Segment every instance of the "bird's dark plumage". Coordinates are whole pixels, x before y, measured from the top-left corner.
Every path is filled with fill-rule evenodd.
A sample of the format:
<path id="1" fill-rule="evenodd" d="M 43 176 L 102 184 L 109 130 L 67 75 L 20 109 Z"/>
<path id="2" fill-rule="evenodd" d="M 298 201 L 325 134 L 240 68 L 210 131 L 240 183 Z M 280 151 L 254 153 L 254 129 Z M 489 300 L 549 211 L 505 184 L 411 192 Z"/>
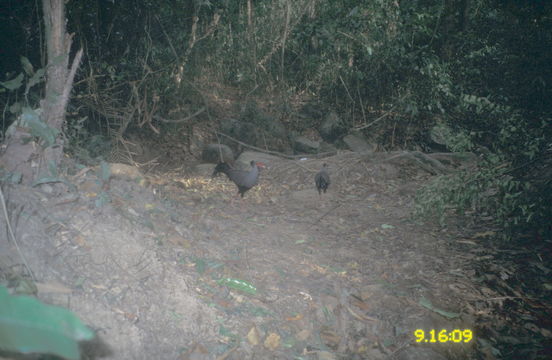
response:
<path id="1" fill-rule="evenodd" d="M 228 171 L 232 169 L 226 162 L 222 162 L 218 164 L 217 165 L 214 169 L 213 173 L 212 174 L 212 178 L 215 178 L 219 173 L 223 173 L 227 175 L 228 177 Z"/>
<path id="2" fill-rule="evenodd" d="M 251 161 L 251 171 L 235 169 L 231 167 L 226 163 L 219 163 L 215 168 L 213 172 L 212 177 L 216 176 L 220 173 L 226 174 L 229 179 L 237 185 L 238 189 L 238 193 L 243 197 L 245 193 L 253 187 L 258 184 L 259 170 L 259 166 L 263 167 L 261 163 L 256 163 L 255 161 Z"/>
<path id="3" fill-rule="evenodd" d="M 331 183 L 329 174 L 327 170 L 327 164 L 323 164 L 323 166 L 321 170 L 315 175 L 315 184 L 317 189 L 320 195 L 322 192 L 326 193 L 326 191 Z"/>

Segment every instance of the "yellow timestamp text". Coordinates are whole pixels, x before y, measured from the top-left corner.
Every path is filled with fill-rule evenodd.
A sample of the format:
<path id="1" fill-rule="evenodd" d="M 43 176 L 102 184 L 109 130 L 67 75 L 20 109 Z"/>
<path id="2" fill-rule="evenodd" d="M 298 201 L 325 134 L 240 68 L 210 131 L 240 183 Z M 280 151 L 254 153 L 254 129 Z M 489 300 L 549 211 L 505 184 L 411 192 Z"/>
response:
<path id="1" fill-rule="evenodd" d="M 461 330 L 459 329 L 455 329 L 450 331 L 445 329 L 438 331 L 433 329 L 428 331 L 427 332 L 421 329 L 414 330 L 414 335 L 416 338 L 416 342 L 421 343 L 445 343 L 449 342 L 458 343 L 466 343 L 470 342 L 473 338 L 473 334 L 472 330 L 468 329 Z"/>

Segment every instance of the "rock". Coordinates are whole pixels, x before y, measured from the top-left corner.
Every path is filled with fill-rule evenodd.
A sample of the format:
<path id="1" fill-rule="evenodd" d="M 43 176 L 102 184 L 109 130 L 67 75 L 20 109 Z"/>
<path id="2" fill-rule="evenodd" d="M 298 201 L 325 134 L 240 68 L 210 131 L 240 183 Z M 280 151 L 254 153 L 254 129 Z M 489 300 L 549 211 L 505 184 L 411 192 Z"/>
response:
<path id="1" fill-rule="evenodd" d="M 432 152 L 446 152 L 448 149 L 450 139 L 453 137 L 453 130 L 448 126 L 444 124 L 439 123 L 430 130 L 429 135 L 430 140 L 427 145 L 428 149 L 425 151 Z"/>
<path id="2" fill-rule="evenodd" d="M 264 141 L 266 141 L 266 134 L 263 138 L 263 130 L 253 123 L 242 119 L 238 120 L 232 119 L 226 119 L 221 124 L 222 133 L 226 134 L 243 143 L 259 147 L 264 146 Z M 239 153 L 243 148 L 243 146 L 223 137 L 221 140 L 235 149 Z"/>
<path id="3" fill-rule="evenodd" d="M 375 151 L 375 147 L 368 144 L 366 140 L 362 137 L 359 135 L 351 134 L 347 134 L 343 139 L 343 141 L 351 151 L 362 153 L 360 152 L 373 152 Z"/>
<path id="4" fill-rule="evenodd" d="M 337 148 L 332 144 L 322 141 L 320 145 L 320 153 L 330 153 L 330 155 L 336 155 L 337 153 Z"/>
<path id="5" fill-rule="evenodd" d="M 268 168 L 275 161 L 280 159 L 276 156 L 264 153 L 252 151 L 246 151 L 241 154 L 237 160 L 240 164 L 240 169 L 242 164 L 244 164 L 246 168 L 250 167 L 250 163 L 252 160 L 264 163 Z"/>
<path id="6" fill-rule="evenodd" d="M 436 124 L 430 131 L 430 139 L 437 144 L 446 146 L 448 141 L 449 140 L 452 133 L 452 131 L 449 126 L 448 126 L 444 124 Z"/>
<path id="7" fill-rule="evenodd" d="M 212 163 L 218 164 L 217 163 L 221 162 L 221 155 L 222 157 L 222 162 L 226 162 L 232 164 L 234 161 L 234 155 L 232 150 L 227 145 L 221 144 L 209 144 L 202 150 L 202 161 Z"/>
<path id="8" fill-rule="evenodd" d="M 346 131 L 345 127 L 341 120 L 336 113 L 332 111 L 326 116 L 322 122 L 319 132 L 321 136 L 325 141 L 332 142 L 342 136 Z"/>
<path id="9" fill-rule="evenodd" d="M 264 131 L 264 136 L 257 139 L 257 144 L 255 144 L 257 147 L 266 148 L 280 152 L 292 154 L 292 149 L 289 143 L 289 138 L 287 130 L 285 126 L 282 122 L 275 118 L 267 116 L 263 120 L 262 127 L 262 131 Z"/>
<path id="10" fill-rule="evenodd" d="M 249 122 L 242 120 L 238 120 L 230 118 L 221 121 L 221 131 L 225 134 L 230 136 L 238 140 L 248 144 L 255 145 L 257 138 L 257 129 L 255 125 Z M 223 141 L 227 141 L 227 139 L 222 139 Z"/>
<path id="11" fill-rule="evenodd" d="M 294 138 L 293 139 L 293 147 L 295 151 L 295 152 L 302 153 L 315 153 L 319 152 L 320 146 L 320 142 L 311 140 L 303 136 L 298 136 Z"/>

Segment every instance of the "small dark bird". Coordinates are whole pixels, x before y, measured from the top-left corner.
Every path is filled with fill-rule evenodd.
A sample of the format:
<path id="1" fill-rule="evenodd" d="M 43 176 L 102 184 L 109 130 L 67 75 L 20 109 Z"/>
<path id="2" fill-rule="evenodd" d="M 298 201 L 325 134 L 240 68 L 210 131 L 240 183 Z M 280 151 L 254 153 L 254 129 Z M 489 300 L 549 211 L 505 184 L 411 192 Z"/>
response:
<path id="1" fill-rule="evenodd" d="M 321 170 L 315 175 L 315 181 L 316 187 L 320 195 L 321 195 L 322 191 L 325 193 L 331 182 L 330 183 L 330 178 L 329 174 L 327 170 L 327 164 L 323 164 L 323 166 Z"/>
<path id="2" fill-rule="evenodd" d="M 258 183 L 259 173 L 259 168 L 264 168 L 264 164 L 259 162 L 251 161 L 251 171 L 235 169 L 231 167 L 226 163 L 219 163 L 215 168 L 213 172 L 212 177 L 216 177 L 220 173 L 225 173 L 230 180 L 235 183 L 238 188 L 238 192 L 243 199 L 244 194 Z"/>

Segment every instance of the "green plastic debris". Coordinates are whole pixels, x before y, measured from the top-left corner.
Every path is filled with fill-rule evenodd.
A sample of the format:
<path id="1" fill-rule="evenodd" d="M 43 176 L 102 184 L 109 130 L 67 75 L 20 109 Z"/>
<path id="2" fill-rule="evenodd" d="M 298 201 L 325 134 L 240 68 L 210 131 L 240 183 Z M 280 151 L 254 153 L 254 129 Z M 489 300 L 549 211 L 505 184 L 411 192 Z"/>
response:
<path id="1" fill-rule="evenodd" d="M 60 307 L 47 305 L 32 297 L 26 296 L 16 296 L 10 295 L 5 287 L 0 286 L 0 349 L 8 351 L 23 353 L 39 353 L 56 355 L 66 359 L 78 360 L 80 356 L 78 341 L 94 339 L 95 333 L 86 326 L 70 311 Z"/>

